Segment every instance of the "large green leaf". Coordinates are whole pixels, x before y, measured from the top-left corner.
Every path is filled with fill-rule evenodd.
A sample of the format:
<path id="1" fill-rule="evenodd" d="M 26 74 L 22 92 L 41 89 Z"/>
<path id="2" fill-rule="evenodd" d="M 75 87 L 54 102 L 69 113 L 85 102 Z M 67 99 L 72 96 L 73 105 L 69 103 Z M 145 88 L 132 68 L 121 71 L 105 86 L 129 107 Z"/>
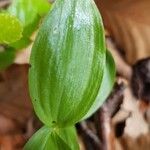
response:
<path id="1" fill-rule="evenodd" d="M 38 116 L 42 122 L 51 127 L 54 121 L 56 126 L 63 126 L 75 124 L 77 122 L 86 114 L 93 103 L 96 97 L 101 84 L 105 62 L 105 57 L 106 49 L 105 44 L 104 31 L 101 17 L 97 8 L 93 0 L 56 0 L 53 6 L 51 11 L 46 18 L 42 26 L 36 39 L 32 50 L 31 59 L 31 67 L 29 71 L 29 84 L 30 92 L 35 111 Z"/>
<path id="2" fill-rule="evenodd" d="M 17 18 L 16 17 L 9 14 L 4 13 L 0 13 L 0 44 L 8 44 L 16 41 L 20 39 L 22 35 L 23 28 L 21 24 Z"/>
<path id="3" fill-rule="evenodd" d="M 106 64 L 103 78 L 101 86 L 95 102 L 94 102 L 89 111 L 84 117 L 83 119 L 85 119 L 91 116 L 103 103 L 107 98 L 111 91 L 113 87 L 115 79 L 116 71 L 115 67 L 115 63 L 112 56 L 109 51 L 107 51 L 106 60 Z"/>
<path id="4" fill-rule="evenodd" d="M 5 51 L 1 52 L 0 53 L 0 70 L 3 70 L 4 69 L 13 63 L 15 56 L 15 50 L 11 48 L 7 48 Z"/>
<path id="5" fill-rule="evenodd" d="M 74 127 L 71 127 L 59 129 L 54 129 L 44 126 L 46 127 L 41 128 L 38 132 L 33 135 L 33 137 L 29 140 L 27 144 L 25 145 L 24 150 L 79 150 L 78 142 L 77 141 L 76 132 Z"/>

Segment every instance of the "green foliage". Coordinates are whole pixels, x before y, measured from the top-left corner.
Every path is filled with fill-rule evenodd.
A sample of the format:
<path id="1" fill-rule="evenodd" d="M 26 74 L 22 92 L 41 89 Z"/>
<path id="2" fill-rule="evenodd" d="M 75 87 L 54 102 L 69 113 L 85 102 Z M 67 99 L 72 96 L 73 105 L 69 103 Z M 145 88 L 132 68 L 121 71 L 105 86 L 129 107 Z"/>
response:
<path id="1" fill-rule="evenodd" d="M 22 38 L 18 41 L 10 44 L 9 45 L 17 50 L 18 51 L 23 49 L 21 48 L 23 48 L 29 45 L 29 44 L 33 41 L 28 38 L 28 37 L 24 37 Z"/>
<path id="2" fill-rule="evenodd" d="M 96 97 L 101 84 L 105 62 L 105 52 L 106 52 L 103 27 L 101 18 L 97 9 L 95 5 L 92 0 L 80 1 L 82 0 L 57 0 L 53 8 L 46 18 L 40 30 L 36 40 L 33 47 L 31 57 L 31 68 L 29 72 L 29 78 L 30 92 L 35 111 L 42 122 L 48 126 L 52 126 L 55 121 L 57 126 L 66 126 L 71 125 L 76 123 L 86 114 L 93 103 Z"/>
<path id="3" fill-rule="evenodd" d="M 47 14 L 47 13 L 50 9 L 50 5 L 47 0 L 13 0 L 13 2 L 8 9 L 8 11 L 9 13 L 14 15 L 14 16 L 18 17 L 19 20 L 23 23 L 24 27 L 28 26 L 32 24 L 37 20 L 38 16 L 42 16 L 46 14 Z"/>
<path id="4" fill-rule="evenodd" d="M 107 97 L 113 86 L 115 75 L 115 65 L 111 54 L 106 50 L 105 43 L 104 30 L 101 17 L 97 8 L 93 0 L 56 0 L 51 11 L 45 19 L 41 27 L 37 37 L 34 43 L 30 59 L 31 67 L 29 71 L 29 87 L 33 105 L 36 113 L 40 120 L 47 126 L 39 130 L 29 141 L 25 147 L 25 150 L 30 150 L 34 149 L 41 150 L 79 150 L 76 138 L 76 133 L 68 126 L 73 126 L 83 118 L 87 118 L 97 110 Z"/>
<path id="5" fill-rule="evenodd" d="M 16 41 L 20 39 L 22 35 L 23 28 L 20 22 L 16 17 L 9 14 L 4 13 L 0 13 L 0 44 L 8 44 Z"/>
<path id="6" fill-rule="evenodd" d="M 17 17 L 22 23 L 25 27 L 33 23 L 34 21 L 35 19 L 36 21 L 37 15 L 37 10 L 35 10 L 32 0 L 13 0 L 13 1 L 9 8 L 8 7 L 8 12 L 13 15 Z"/>
<path id="7" fill-rule="evenodd" d="M 1 60 L 0 61 L 0 69 L 3 69 L 13 63 L 14 58 L 16 50 L 22 49 L 23 48 L 27 46 L 31 43 L 30 37 L 31 35 L 37 28 L 41 18 L 44 15 L 49 11 L 50 7 L 50 5 L 47 0 L 13 0 L 12 4 L 10 6 L 7 11 L 2 11 L 6 13 L 0 13 L 0 44 L 4 44 L 8 46 L 6 47 L 13 47 L 14 49 L 9 52 L 8 50 L 0 53 Z"/>
<path id="8" fill-rule="evenodd" d="M 27 41 L 30 41 L 30 37 L 32 33 L 36 30 L 39 24 L 39 22 L 42 16 L 46 14 L 49 10 L 50 8 L 50 4 L 45 0 L 13 0 L 13 2 L 9 8 L 8 7 L 8 12 L 13 15 L 17 17 L 22 23 L 24 28 L 23 32 L 23 36 L 21 40 L 16 43 L 13 44 L 12 47 L 13 45 L 16 49 L 20 49 L 26 46 L 29 44 Z M 19 43 L 24 43 L 23 45 L 21 44 Z M 26 43 L 27 45 L 24 45 Z"/>
<path id="9" fill-rule="evenodd" d="M 50 9 L 50 3 L 48 3 L 48 0 L 30 0 L 33 1 L 34 7 L 36 7 L 37 11 L 40 16 L 42 16 L 46 14 L 47 14 L 47 13 Z"/>
<path id="10" fill-rule="evenodd" d="M 41 128 L 37 133 L 36 132 L 33 136 L 28 142 L 25 146 L 24 149 L 25 150 L 58 150 L 79 150 L 79 149 L 77 141 L 76 132 L 74 127 L 70 127 L 62 129 L 55 129 L 44 126 L 45 127 Z"/>
<path id="11" fill-rule="evenodd" d="M 85 117 L 84 115 L 84 119 L 85 119 L 91 116 L 103 103 L 106 99 L 110 93 L 113 87 L 115 79 L 116 74 L 115 63 L 112 56 L 109 51 L 107 51 L 106 60 L 106 64 L 103 78 L 102 83 L 100 88 L 96 99 L 86 115 Z"/>
<path id="12" fill-rule="evenodd" d="M 7 13 L 0 13 L 0 44 L 7 45 L 7 46 L 0 46 L 0 70 L 2 70 L 6 68 L 7 67 L 12 64 L 15 57 L 15 49 L 8 46 L 9 43 L 9 45 L 14 42 L 18 40 L 22 37 L 23 28 L 21 23 L 16 17 L 11 15 Z"/>
<path id="13" fill-rule="evenodd" d="M 9 66 L 11 64 L 12 64 L 15 57 L 15 50 L 11 48 L 8 48 L 4 51 L 0 52 L 0 70 L 2 70 Z"/>

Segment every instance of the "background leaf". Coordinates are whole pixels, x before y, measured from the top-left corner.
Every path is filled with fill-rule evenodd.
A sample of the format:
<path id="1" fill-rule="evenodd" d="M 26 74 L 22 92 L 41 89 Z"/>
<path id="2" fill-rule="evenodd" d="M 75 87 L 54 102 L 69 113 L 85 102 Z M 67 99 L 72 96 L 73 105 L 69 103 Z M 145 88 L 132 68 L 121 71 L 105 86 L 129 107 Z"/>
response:
<path id="1" fill-rule="evenodd" d="M 50 4 L 45 0 L 13 0 L 13 1 L 11 5 L 8 9 L 8 12 L 13 15 L 17 17 L 22 23 L 24 28 L 23 33 L 23 38 L 19 41 L 15 43 L 14 44 L 15 48 L 20 48 L 20 49 L 28 45 L 22 45 L 19 43 L 30 44 L 26 41 L 30 41 L 30 37 L 31 35 L 38 27 L 41 17 L 46 14 L 49 10 L 50 8 Z"/>
<path id="2" fill-rule="evenodd" d="M 113 87 L 115 79 L 116 71 L 115 67 L 115 63 L 111 54 L 108 50 L 107 52 L 106 59 L 106 64 L 103 78 L 101 86 L 97 97 L 95 102 L 93 104 L 89 111 L 85 116 L 83 119 L 85 119 L 91 116 L 103 103 L 107 98 L 111 91 Z"/>
<path id="3" fill-rule="evenodd" d="M 35 19 L 36 21 L 37 17 L 37 9 L 34 7 L 33 2 L 32 0 L 13 0 L 13 1 L 9 8 L 8 7 L 8 12 L 13 15 L 17 17 L 22 23 L 24 27 L 25 27 L 33 23 Z"/>
<path id="4" fill-rule="evenodd" d="M 2 70 L 6 68 L 7 67 L 12 64 L 15 57 L 15 50 L 11 48 L 7 48 L 5 51 L 1 52 L 0 53 L 0 70 Z"/>
<path id="5" fill-rule="evenodd" d="M 25 150 L 50 150 L 48 149 L 57 150 L 79 150 L 78 142 L 77 141 L 76 132 L 74 127 L 71 127 L 59 129 L 53 129 L 45 126 L 42 128 L 36 133 L 33 136 L 28 142 L 25 146 L 24 149 Z"/>
<path id="6" fill-rule="evenodd" d="M 21 38 L 23 29 L 21 24 L 17 18 L 16 17 L 9 14 L 4 13 L 0 13 L 0 43 L 3 44 L 8 44 L 16 41 L 20 39 Z"/>
<path id="7" fill-rule="evenodd" d="M 10 44 L 9 45 L 17 50 L 22 50 L 22 48 L 23 48 L 29 45 L 29 44 L 33 41 L 29 39 L 31 38 L 23 37 L 18 41 Z"/>
<path id="8" fill-rule="evenodd" d="M 34 4 L 37 8 L 38 14 L 42 16 L 46 14 L 47 14 L 47 13 L 50 9 L 51 6 L 49 2 L 47 1 L 49 0 L 32 0 Z"/>

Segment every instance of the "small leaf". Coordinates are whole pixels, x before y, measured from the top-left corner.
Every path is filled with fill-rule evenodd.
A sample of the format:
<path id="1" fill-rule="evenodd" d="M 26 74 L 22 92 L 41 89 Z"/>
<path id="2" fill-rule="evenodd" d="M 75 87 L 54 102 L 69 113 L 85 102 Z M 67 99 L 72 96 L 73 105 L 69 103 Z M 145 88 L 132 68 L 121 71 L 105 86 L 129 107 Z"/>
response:
<path id="1" fill-rule="evenodd" d="M 23 38 L 19 41 L 15 43 L 16 47 L 20 47 L 16 45 L 20 45 L 20 42 L 23 42 L 24 40 L 24 45 L 25 43 L 24 39 L 29 39 L 32 34 L 38 27 L 41 17 L 40 15 L 44 15 L 49 11 L 50 7 L 50 5 L 47 0 L 13 0 L 12 4 L 11 5 L 8 9 L 8 12 L 13 15 L 17 17 L 22 23 L 24 27 L 23 34 Z M 28 45 L 25 45 L 23 46 L 25 47 Z M 26 43 L 27 44 L 29 44 L 30 43 Z"/>
<path id="2" fill-rule="evenodd" d="M 37 9 L 35 9 L 34 5 L 32 1 L 33 0 L 13 0 L 13 1 L 9 8 L 8 7 L 8 12 L 13 15 L 17 17 L 22 23 L 24 27 L 29 25 L 32 24 L 37 17 Z"/>
<path id="3" fill-rule="evenodd" d="M 0 13 L 0 43 L 3 44 L 8 44 L 16 41 L 20 39 L 21 38 L 23 29 L 21 24 L 17 18 L 16 17 L 9 14 L 4 13 Z"/>
<path id="4" fill-rule="evenodd" d="M 23 23 L 24 27 L 26 27 L 30 25 L 31 27 L 31 24 L 34 24 L 34 26 L 38 26 L 36 25 L 38 24 L 36 20 L 38 20 L 39 22 L 40 17 L 38 16 L 47 14 L 50 9 L 50 2 L 49 4 L 47 0 L 13 0 L 13 2 L 9 8 L 8 7 L 8 12 L 14 15 L 15 16 Z"/>
<path id="5" fill-rule="evenodd" d="M 108 50 L 107 52 L 106 59 L 106 64 L 103 78 L 101 86 L 97 97 L 89 111 L 85 116 L 83 119 L 85 119 L 91 116 L 103 103 L 107 98 L 111 91 L 113 87 L 115 79 L 116 71 L 115 67 L 115 63 L 111 54 Z"/>
<path id="6" fill-rule="evenodd" d="M 74 127 L 71 127 L 59 129 L 53 129 L 45 126 L 42 128 L 37 132 L 31 138 L 26 145 L 25 144 L 24 150 L 57 150 L 79 150 L 79 148 L 77 140 L 76 132 Z"/>
<path id="7" fill-rule="evenodd" d="M 16 49 L 17 50 L 21 50 L 25 47 L 26 47 L 32 42 L 29 38 L 23 37 L 18 41 L 10 44 L 10 46 Z"/>
<path id="8" fill-rule="evenodd" d="M 49 2 L 47 1 L 49 0 L 32 0 L 34 4 L 37 8 L 38 14 L 42 16 L 47 14 L 50 9 L 51 6 Z"/>
<path id="9" fill-rule="evenodd" d="M 8 49 L 2 52 L 0 52 L 0 70 L 3 70 L 4 69 L 13 63 L 15 56 L 15 50 L 11 48 L 6 48 Z"/>

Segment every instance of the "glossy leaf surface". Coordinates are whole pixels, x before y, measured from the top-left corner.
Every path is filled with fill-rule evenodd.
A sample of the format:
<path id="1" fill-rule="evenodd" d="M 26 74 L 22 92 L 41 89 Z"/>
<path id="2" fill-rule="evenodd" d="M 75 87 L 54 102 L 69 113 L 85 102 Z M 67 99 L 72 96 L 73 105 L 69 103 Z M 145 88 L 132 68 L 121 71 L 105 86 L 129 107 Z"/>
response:
<path id="1" fill-rule="evenodd" d="M 91 105 L 93 104 L 99 90 L 103 76 L 103 72 L 105 64 L 105 56 L 106 50 L 105 46 L 104 31 L 102 21 L 98 10 L 93 0 L 85 0 L 87 1 L 79 0 L 56 0 L 53 6 L 51 11 L 46 18 L 40 30 L 36 40 L 33 47 L 31 57 L 31 67 L 29 73 L 29 82 L 30 92 L 35 111 L 42 122 L 51 127 L 55 121 L 55 126 L 68 126 L 74 124 L 80 120 L 88 111 Z"/>
<path id="2" fill-rule="evenodd" d="M 8 44 L 16 41 L 20 39 L 22 35 L 23 28 L 20 22 L 16 17 L 9 14 L 4 13 L 0 13 L 0 44 Z"/>
<path id="3" fill-rule="evenodd" d="M 57 150 L 79 150 L 78 142 L 77 141 L 76 132 L 74 127 L 70 127 L 62 129 L 55 129 L 55 130 L 48 127 L 43 127 L 36 133 L 31 138 L 26 145 L 25 144 L 24 150 Z"/>
<path id="4" fill-rule="evenodd" d="M 111 54 L 108 50 L 107 52 L 106 59 L 106 64 L 103 78 L 101 86 L 97 97 L 95 101 L 91 107 L 89 111 L 84 118 L 85 119 L 91 116 L 104 102 L 106 100 L 112 89 L 115 81 L 115 77 L 116 73 L 115 63 Z"/>

